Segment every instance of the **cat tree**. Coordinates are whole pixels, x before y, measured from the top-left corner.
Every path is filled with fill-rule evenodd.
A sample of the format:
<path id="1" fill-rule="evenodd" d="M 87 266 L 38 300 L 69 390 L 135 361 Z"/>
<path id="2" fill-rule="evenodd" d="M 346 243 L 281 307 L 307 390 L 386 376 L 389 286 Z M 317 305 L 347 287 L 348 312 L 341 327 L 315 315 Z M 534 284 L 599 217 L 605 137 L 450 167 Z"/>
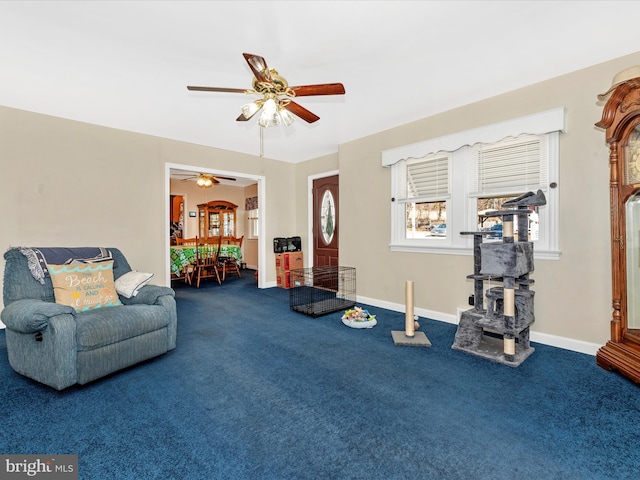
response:
<path id="1" fill-rule="evenodd" d="M 528 235 L 529 215 L 535 212 L 528 207 L 538 206 L 546 204 L 546 199 L 542 190 L 536 193 L 530 192 L 504 203 L 501 207 L 507 209 L 487 213 L 487 217 L 502 217 L 503 233 L 502 242 L 483 242 L 483 237 L 493 236 L 496 232 L 461 232 L 462 235 L 474 235 L 474 273 L 466 277 L 474 281 L 474 307 L 462 313 L 452 348 L 514 367 L 518 366 L 535 351 L 530 345 L 529 336 L 530 325 L 534 322 L 534 292 L 528 289 L 533 282 L 528 275 L 534 270 L 533 253 L 533 243 L 529 241 Z M 502 286 L 490 287 L 485 293 L 485 282 L 501 282 Z M 514 236 L 514 217 L 517 218 L 518 234 L 516 242 Z M 486 294 L 486 309 L 484 304 Z"/>

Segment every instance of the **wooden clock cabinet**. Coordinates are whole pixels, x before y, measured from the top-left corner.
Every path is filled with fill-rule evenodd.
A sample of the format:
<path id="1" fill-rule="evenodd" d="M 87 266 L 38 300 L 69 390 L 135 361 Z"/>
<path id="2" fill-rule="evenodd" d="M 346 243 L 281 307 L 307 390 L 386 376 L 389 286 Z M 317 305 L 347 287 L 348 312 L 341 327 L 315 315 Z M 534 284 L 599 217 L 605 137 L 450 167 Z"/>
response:
<path id="1" fill-rule="evenodd" d="M 595 126 L 606 129 L 606 140 L 609 146 L 610 182 L 610 214 L 612 274 L 612 312 L 610 340 L 596 354 L 596 363 L 605 369 L 618 371 L 635 382 L 640 382 L 640 67 L 635 67 L 639 70 L 628 69 L 636 76 L 622 81 L 616 76 L 608 99 L 604 107 L 602 118 Z"/>

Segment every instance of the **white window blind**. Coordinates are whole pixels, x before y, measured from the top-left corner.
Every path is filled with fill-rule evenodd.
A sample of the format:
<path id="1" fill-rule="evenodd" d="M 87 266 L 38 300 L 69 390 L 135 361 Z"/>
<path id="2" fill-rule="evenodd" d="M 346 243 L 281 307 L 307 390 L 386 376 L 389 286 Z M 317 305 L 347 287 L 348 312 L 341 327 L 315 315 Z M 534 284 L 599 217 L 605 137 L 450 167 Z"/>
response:
<path id="1" fill-rule="evenodd" d="M 406 167 L 406 200 L 417 201 L 441 200 L 449 196 L 449 158 L 445 156 L 417 162 L 408 163 Z"/>
<path id="2" fill-rule="evenodd" d="M 494 144 L 476 146 L 476 152 L 475 161 L 472 160 L 468 173 L 469 193 L 473 196 L 518 193 L 526 191 L 541 189 L 545 190 L 548 183 L 548 139 L 546 135 L 538 136 L 525 135 L 515 138 L 510 138 Z"/>

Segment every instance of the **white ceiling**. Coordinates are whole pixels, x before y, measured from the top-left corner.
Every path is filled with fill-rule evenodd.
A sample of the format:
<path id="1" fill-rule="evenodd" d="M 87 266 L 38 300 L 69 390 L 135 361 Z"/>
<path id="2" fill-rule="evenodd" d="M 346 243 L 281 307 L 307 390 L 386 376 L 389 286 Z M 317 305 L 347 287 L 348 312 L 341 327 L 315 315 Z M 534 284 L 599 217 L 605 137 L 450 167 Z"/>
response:
<path id="1" fill-rule="evenodd" d="M 236 122 L 240 106 L 248 101 L 244 94 L 188 92 L 187 84 L 250 89 L 252 74 L 241 53 L 259 54 L 293 85 L 343 82 L 346 96 L 301 97 L 296 101 L 322 118 L 311 126 L 297 118 L 292 126 L 264 130 L 264 156 L 294 163 L 337 151 L 340 144 L 495 95 L 637 51 L 639 33 L 627 19 L 640 19 L 640 2 L 589 1 L 322 1 L 0 1 L 0 104 L 12 107 L 96 124 L 252 154 L 260 155 L 260 129 L 254 121 Z"/>

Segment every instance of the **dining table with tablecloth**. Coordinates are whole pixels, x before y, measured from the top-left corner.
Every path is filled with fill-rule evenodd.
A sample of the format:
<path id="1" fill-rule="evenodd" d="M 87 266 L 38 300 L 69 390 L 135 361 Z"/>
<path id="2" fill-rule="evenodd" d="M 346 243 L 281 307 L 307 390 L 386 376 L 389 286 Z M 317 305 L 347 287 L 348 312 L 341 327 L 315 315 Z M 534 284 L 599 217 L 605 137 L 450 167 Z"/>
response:
<path id="1" fill-rule="evenodd" d="M 179 277 L 184 268 L 196 263 L 196 246 L 178 245 L 170 246 L 170 271 Z M 219 256 L 231 258 L 240 263 L 242 259 L 242 254 L 241 247 L 237 245 L 227 244 L 221 244 L 220 249 Z M 203 252 L 212 248 L 217 248 L 217 246 L 207 245 L 205 246 L 198 246 L 200 252 Z"/>

